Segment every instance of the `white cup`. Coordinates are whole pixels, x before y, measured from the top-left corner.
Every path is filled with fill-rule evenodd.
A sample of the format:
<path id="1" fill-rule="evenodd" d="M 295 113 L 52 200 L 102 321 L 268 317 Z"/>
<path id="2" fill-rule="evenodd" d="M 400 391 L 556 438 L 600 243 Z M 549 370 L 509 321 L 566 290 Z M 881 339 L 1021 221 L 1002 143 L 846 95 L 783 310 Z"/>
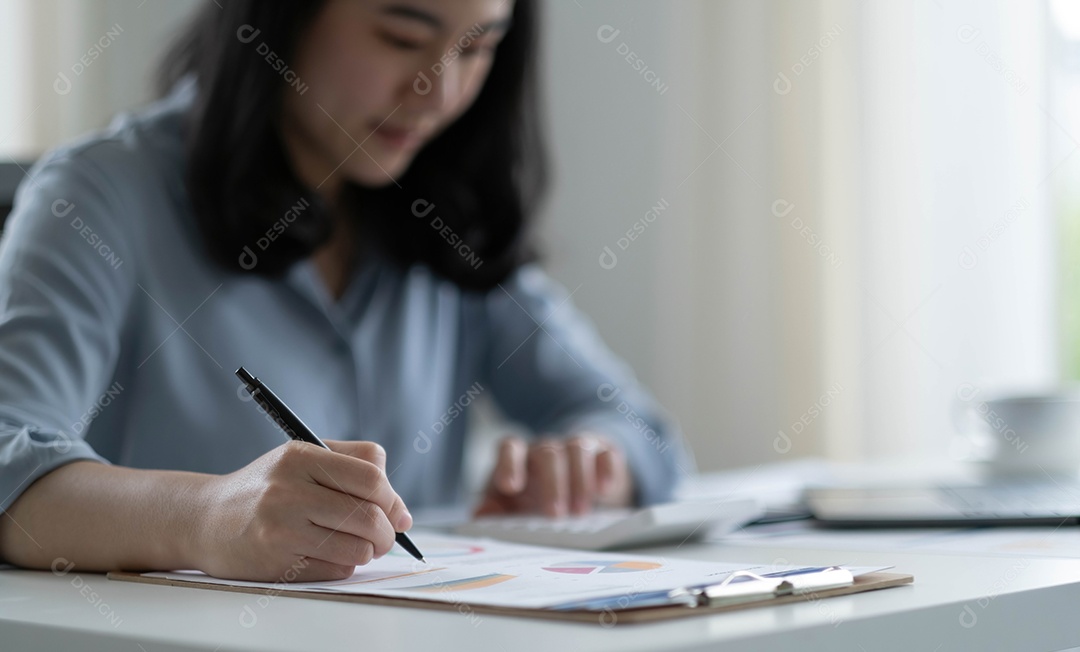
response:
<path id="1" fill-rule="evenodd" d="M 957 427 L 973 447 L 972 459 L 979 462 L 993 475 L 1014 475 L 1076 477 L 1080 472 L 1080 389 L 1061 389 L 1042 393 L 994 395 L 981 400 L 977 392 L 967 398 L 959 392 Z"/>

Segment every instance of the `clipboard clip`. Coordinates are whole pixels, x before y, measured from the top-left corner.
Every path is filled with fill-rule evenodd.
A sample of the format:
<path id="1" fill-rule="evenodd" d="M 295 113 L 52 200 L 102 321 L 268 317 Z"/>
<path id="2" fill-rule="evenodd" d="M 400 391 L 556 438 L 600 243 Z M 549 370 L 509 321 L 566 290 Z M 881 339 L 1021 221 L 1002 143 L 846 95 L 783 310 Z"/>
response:
<path id="1" fill-rule="evenodd" d="M 734 572 L 721 582 L 716 584 L 675 589 L 667 593 L 670 603 L 698 607 L 718 606 L 770 599 L 853 585 L 855 579 L 850 571 L 839 566 L 797 569 L 761 575 L 746 570 Z"/>

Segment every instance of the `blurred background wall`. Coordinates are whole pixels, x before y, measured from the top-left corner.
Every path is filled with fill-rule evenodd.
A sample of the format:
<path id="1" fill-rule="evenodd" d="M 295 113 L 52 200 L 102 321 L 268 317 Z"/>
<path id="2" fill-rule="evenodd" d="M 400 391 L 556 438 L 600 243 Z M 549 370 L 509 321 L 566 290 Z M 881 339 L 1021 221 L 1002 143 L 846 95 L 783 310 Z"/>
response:
<path id="1" fill-rule="evenodd" d="M 836 459 L 933 458 L 963 454 L 950 417 L 954 403 L 999 390 L 1054 384 L 1077 376 L 1076 260 L 1080 230 L 1075 224 L 1079 145 L 1074 12 L 1065 4 L 1024 1 L 750 0 L 549 0 L 545 5 L 544 66 L 556 185 L 544 211 L 548 268 L 682 425 L 703 470 L 820 455 Z M 151 70 L 169 36 L 201 0 L 8 0 L 0 5 L 1 48 L 0 157 L 20 159 L 107 123 L 110 114 L 151 98 Z"/>

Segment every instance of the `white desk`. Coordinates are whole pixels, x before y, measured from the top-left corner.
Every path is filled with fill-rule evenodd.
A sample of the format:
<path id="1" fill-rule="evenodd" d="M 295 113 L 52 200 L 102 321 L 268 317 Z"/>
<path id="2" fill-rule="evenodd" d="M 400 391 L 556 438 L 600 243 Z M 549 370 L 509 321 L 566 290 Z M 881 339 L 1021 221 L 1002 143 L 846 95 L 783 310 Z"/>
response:
<path id="1" fill-rule="evenodd" d="M 1017 650 L 1032 652 L 1080 646 L 1080 559 L 1013 558 L 998 556 L 971 557 L 949 554 L 830 551 L 738 546 L 698 545 L 649 552 L 676 557 L 771 563 L 781 560 L 798 564 L 841 563 L 861 565 L 896 565 L 897 571 L 915 574 L 915 585 L 825 600 L 652 624 L 615 627 L 512 618 L 278 597 L 261 606 L 254 595 L 107 581 L 103 576 L 83 574 L 57 577 L 47 572 L 0 571 L 0 649 L 159 652 L 175 650 L 320 650 L 384 650 L 389 649 L 497 651 L 666 650 L 784 651 L 811 650 L 870 652 L 882 651 Z M 254 627 L 241 626 L 245 605 L 258 616 Z M 76 587 L 83 582 L 99 595 L 94 603 Z"/>

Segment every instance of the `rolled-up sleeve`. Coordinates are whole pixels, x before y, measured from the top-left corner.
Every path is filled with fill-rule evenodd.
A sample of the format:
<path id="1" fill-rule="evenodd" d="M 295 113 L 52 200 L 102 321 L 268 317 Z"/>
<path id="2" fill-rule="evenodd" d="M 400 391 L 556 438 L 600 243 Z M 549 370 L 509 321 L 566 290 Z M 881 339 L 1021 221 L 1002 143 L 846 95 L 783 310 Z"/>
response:
<path id="1" fill-rule="evenodd" d="M 6 510 L 34 480 L 62 465 L 77 460 L 104 461 L 83 438 L 107 390 L 120 352 L 120 332 L 134 286 L 133 262 L 118 216 L 123 209 L 118 191 L 107 183 L 92 159 L 64 153 L 39 162 L 19 189 L 0 244 L 0 501 L 0 511 Z"/>
<path id="2" fill-rule="evenodd" d="M 486 305 L 489 333 L 487 368 L 492 384 L 493 396 L 506 415 L 538 433 L 568 433 L 591 431 L 608 435 L 622 446 L 635 479 L 637 503 L 647 505 L 670 500 L 678 483 L 693 471 L 693 463 L 677 427 L 640 383 L 627 364 L 614 355 L 603 342 L 592 323 L 574 307 L 568 292 L 536 265 L 525 265 L 487 296 Z"/>

